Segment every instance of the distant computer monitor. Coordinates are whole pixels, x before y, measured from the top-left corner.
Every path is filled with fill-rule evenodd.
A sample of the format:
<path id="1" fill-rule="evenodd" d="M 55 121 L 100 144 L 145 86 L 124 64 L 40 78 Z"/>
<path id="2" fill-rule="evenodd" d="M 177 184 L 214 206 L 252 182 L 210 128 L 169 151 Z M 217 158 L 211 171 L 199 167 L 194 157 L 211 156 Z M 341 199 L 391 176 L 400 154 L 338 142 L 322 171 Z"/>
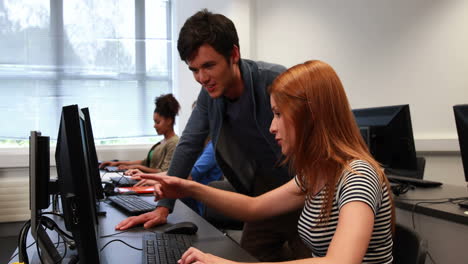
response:
<path id="1" fill-rule="evenodd" d="M 58 177 L 58 187 L 61 198 L 64 217 L 66 227 L 72 234 L 75 241 L 80 263 L 100 263 L 98 244 L 98 232 L 96 210 L 96 194 L 90 169 L 88 149 L 86 138 L 86 129 L 84 116 L 77 105 L 70 105 L 62 108 L 62 113 L 60 123 L 55 157 L 56 161 Z"/>
<path id="2" fill-rule="evenodd" d="M 468 104 L 463 105 L 457 105 L 453 106 L 455 118 L 457 130 L 461 156 L 464 170 L 465 181 L 468 183 Z"/>
<path id="3" fill-rule="evenodd" d="M 92 176 L 94 188 L 96 193 L 96 199 L 100 200 L 104 199 L 104 192 L 101 180 L 99 169 L 98 159 L 95 146 L 94 139 L 89 110 L 88 108 L 82 108 L 81 110 L 84 116 L 86 137 L 86 143 L 88 151 L 88 157 L 90 166 L 89 167 L 91 176 Z"/>
<path id="4" fill-rule="evenodd" d="M 355 109 L 352 111 L 358 125 L 371 153 L 377 161 L 381 163 L 386 170 L 387 173 L 421 179 L 423 178 L 424 162 L 422 159 L 422 167 L 418 163 L 415 147 L 412 128 L 409 105 L 394 105 L 396 106 L 375 107 L 371 108 Z"/>
<path id="5" fill-rule="evenodd" d="M 43 136 L 42 137 L 39 131 L 31 131 L 30 137 L 29 154 L 30 195 L 31 224 L 30 228 L 32 236 L 36 242 L 41 255 L 41 261 L 48 263 L 56 263 L 62 259 L 57 249 L 46 232 L 41 220 L 42 218 L 42 210 L 47 209 L 49 206 L 50 197 L 49 192 L 50 170 L 50 149 L 49 137 Z M 24 249 L 25 245 L 20 249 L 20 254 L 22 258 L 27 258 L 27 254 L 21 251 Z M 25 259 L 22 260 L 27 262 Z"/>

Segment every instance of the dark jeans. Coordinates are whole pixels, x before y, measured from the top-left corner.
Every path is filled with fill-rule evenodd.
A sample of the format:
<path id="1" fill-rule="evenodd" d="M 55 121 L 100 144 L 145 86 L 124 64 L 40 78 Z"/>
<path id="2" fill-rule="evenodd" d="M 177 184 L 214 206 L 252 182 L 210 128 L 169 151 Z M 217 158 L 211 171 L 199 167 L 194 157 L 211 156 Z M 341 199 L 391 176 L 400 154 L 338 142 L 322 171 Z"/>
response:
<path id="1" fill-rule="evenodd" d="M 279 216 L 266 220 L 255 222 L 245 223 L 241 240 L 241 246 L 260 261 L 282 261 L 307 258 L 311 257 L 311 250 L 306 247 L 298 235 L 297 226 L 298 220 L 302 210 L 299 210 L 295 212 Z"/>

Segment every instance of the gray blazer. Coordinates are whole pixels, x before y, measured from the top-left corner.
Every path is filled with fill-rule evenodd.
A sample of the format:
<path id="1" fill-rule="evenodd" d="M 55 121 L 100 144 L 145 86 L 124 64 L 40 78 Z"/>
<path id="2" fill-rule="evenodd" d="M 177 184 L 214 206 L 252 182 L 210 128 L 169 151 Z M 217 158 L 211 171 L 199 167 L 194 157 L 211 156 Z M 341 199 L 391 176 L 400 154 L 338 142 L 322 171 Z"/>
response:
<path id="1" fill-rule="evenodd" d="M 198 95 L 197 104 L 190 117 L 177 146 L 168 171 L 168 175 L 177 176 L 183 178 L 187 178 L 200 153 L 203 151 L 205 138 L 210 134 L 216 153 L 216 159 L 225 176 L 239 193 L 252 194 L 252 188 L 254 177 L 254 166 L 240 151 L 236 145 L 229 143 L 229 131 L 223 131 L 222 127 L 225 110 L 225 102 L 223 97 L 212 99 L 203 87 Z M 269 129 L 273 116 L 268 92 L 268 88 L 276 77 L 287 68 L 280 65 L 242 59 L 239 63 L 243 80 L 247 91 L 252 91 L 253 105 L 255 110 L 253 114 L 259 131 L 265 140 L 264 142 L 250 142 L 246 139 L 244 144 L 268 144 L 272 152 L 280 159 L 281 151 Z M 159 201 L 158 205 L 167 207 L 172 210 L 174 201 L 167 199 Z M 285 182 L 290 179 L 286 168 L 281 173 L 286 178 L 281 182 Z"/>

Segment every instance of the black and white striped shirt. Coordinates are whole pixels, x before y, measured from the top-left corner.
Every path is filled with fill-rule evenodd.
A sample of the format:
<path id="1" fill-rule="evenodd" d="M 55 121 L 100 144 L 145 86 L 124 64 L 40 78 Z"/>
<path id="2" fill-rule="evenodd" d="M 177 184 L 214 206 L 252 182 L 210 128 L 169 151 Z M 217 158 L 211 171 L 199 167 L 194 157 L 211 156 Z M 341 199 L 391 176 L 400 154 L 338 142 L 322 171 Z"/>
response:
<path id="1" fill-rule="evenodd" d="M 391 215 L 391 204 L 389 195 L 389 191 L 384 183 L 380 182 L 378 175 L 370 164 L 361 160 L 355 160 L 349 164 L 356 173 L 345 171 L 338 182 L 336 191 L 329 220 L 327 223 L 318 226 L 321 209 L 324 199 L 323 190 L 313 197 L 308 196 L 300 218 L 298 224 L 299 235 L 305 243 L 312 251 L 312 256 L 317 257 L 321 257 L 325 256 L 333 236 L 337 228 L 339 212 L 342 207 L 349 202 L 358 201 L 364 202 L 373 210 L 375 218 L 372 236 L 366 253 L 362 263 L 392 263 L 392 250 Z M 299 180 L 296 176 L 296 184 Z"/>

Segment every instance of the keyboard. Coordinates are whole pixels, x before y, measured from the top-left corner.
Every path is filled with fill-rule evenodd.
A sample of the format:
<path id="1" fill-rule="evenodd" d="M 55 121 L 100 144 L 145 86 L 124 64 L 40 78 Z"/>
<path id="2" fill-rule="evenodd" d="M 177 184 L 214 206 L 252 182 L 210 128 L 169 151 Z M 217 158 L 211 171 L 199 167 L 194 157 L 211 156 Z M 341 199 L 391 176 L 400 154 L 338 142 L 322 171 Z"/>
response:
<path id="1" fill-rule="evenodd" d="M 179 234 L 151 233 L 153 234 L 144 234 L 143 238 L 142 247 L 143 247 L 142 262 L 144 264 L 175 264 L 180 258 L 185 251 L 192 245 L 193 241 L 193 236 L 189 235 Z"/>
<path id="2" fill-rule="evenodd" d="M 416 187 L 426 187 L 424 188 L 436 187 L 442 185 L 442 183 L 441 182 L 425 180 L 414 178 L 400 176 L 392 175 L 387 175 L 388 180 L 391 182 L 400 184 L 404 184 L 404 183 L 412 185 Z"/>
<path id="3" fill-rule="evenodd" d="M 116 166 L 107 166 L 106 168 L 105 166 L 105 171 L 110 172 L 124 172 L 127 170 L 125 169 L 120 169 Z"/>
<path id="4" fill-rule="evenodd" d="M 135 195 L 119 195 L 115 196 L 109 196 L 108 199 L 114 203 L 114 204 L 128 213 L 132 215 L 136 215 L 147 212 L 153 211 L 156 207 L 155 205 L 150 203 Z"/>
<path id="5" fill-rule="evenodd" d="M 125 176 L 117 176 L 113 177 L 110 177 L 111 181 L 113 182 L 115 186 L 128 187 L 135 185 L 137 182 L 138 184 L 138 180 L 135 180 Z"/>

